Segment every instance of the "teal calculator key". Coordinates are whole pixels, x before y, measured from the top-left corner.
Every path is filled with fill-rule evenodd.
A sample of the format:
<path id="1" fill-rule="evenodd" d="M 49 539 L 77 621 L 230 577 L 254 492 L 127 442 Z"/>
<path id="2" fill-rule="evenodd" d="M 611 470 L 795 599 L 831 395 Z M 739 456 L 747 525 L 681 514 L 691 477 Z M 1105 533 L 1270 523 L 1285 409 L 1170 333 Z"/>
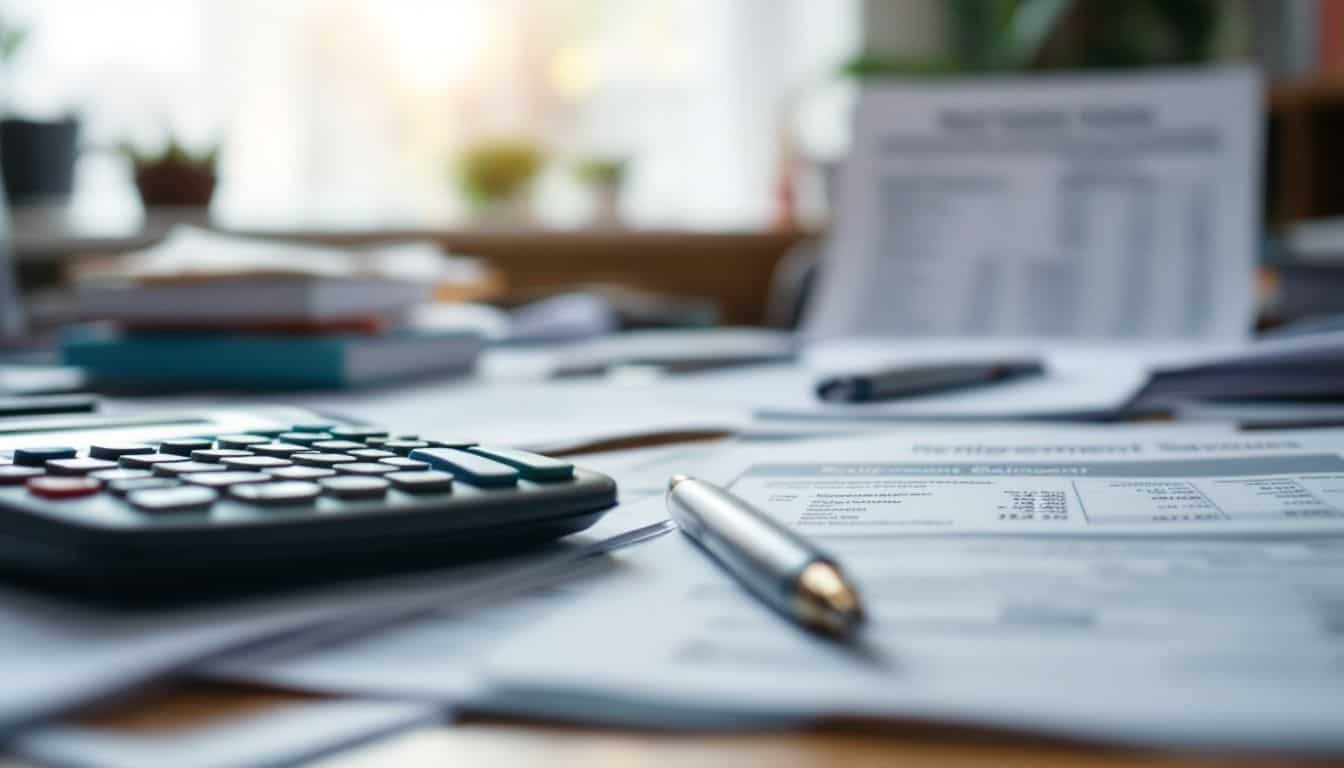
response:
<path id="1" fill-rule="evenodd" d="M 263 444 L 271 442 L 271 438 L 258 435 L 250 434 L 236 434 L 232 435 L 221 435 L 217 437 L 218 449 L 246 450 L 254 445 Z"/>
<path id="2" fill-rule="evenodd" d="M 214 439 L 198 438 L 180 438 L 161 441 L 158 446 L 161 453 L 186 457 L 191 455 L 193 451 L 213 449 Z"/>
<path id="3" fill-rule="evenodd" d="M 262 437 L 273 438 L 290 430 L 286 428 L 260 428 L 256 429 L 245 430 L 246 434 L 262 436 Z"/>
<path id="4" fill-rule="evenodd" d="M 68 459 L 74 458 L 77 452 L 75 448 L 63 446 L 48 446 L 44 447 L 31 447 L 14 449 L 13 462 L 16 465 L 32 467 L 43 467 L 48 460 Z"/>
<path id="5" fill-rule="evenodd" d="M 96 459 L 110 460 L 115 461 L 124 455 L 139 454 L 151 454 L 156 452 L 155 448 L 149 445 L 137 443 L 100 443 L 91 445 L 89 449 L 89 456 Z"/>
<path id="6" fill-rule="evenodd" d="M 333 423 L 317 422 L 311 422 L 291 425 L 290 432 L 325 433 L 337 428 L 337 425 Z"/>
<path id="7" fill-rule="evenodd" d="M 413 460 L 425 462 L 434 468 L 451 474 L 459 480 L 478 486 L 503 486 L 516 484 L 520 473 L 513 467 L 464 450 L 440 448 L 423 448 L 412 451 L 409 457 Z"/>
<path id="8" fill-rule="evenodd" d="M 374 428 L 352 427 L 344 427 L 327 430 L 337 439 L 354 441 L 363 443 L 371 438 L 387 438 L 389 434 L 387 430 Z"/>
<path id="9" fill-rule="evenodd" d="M 280 442 L 310 446 L 315 443 L 334 439 L 330 433 L 313 431 L 313 432 L 290 431 L 276 436 L 275 441 Z"/>
<path id="10" fill-rule="evenodd" d="M 550 457 L 516 449 L 485 447 L 478 446 L 467 449 L 472 453 L 478 454 L 498 462 L 514 467 L 526 479 L 536 481 L 554 481 L 571 479 L 574 474 L 574 465 L 570 463 Z"/>

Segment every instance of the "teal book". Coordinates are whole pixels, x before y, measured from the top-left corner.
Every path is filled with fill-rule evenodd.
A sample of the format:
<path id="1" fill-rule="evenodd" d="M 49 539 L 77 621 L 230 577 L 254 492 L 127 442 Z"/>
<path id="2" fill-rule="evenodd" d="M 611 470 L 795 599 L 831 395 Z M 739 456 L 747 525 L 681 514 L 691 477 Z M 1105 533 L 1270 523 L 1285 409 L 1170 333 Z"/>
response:
<path id="1" fill-rule="evenodd" d="M 472 368 L 485 342 L 476 331 L 399 331 L 380 335 L 328 334 L 121 333 L 97 327 L 81 326 L 67 329 L 62 338 L 62 357 L 66 364 L 83 368 L 95 381 L 131 385 L 261 389 L 341 389 L 435 375 L 458 374 Z"/>

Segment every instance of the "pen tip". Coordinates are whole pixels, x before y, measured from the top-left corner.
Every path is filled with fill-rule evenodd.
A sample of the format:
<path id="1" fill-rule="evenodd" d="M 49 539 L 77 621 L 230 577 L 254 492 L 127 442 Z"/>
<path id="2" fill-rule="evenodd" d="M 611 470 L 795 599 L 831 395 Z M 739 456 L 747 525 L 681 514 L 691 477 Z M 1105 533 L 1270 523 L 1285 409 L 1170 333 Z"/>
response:
<path id="1" fill-rule="evenodd" d="M 673 490 L 679 483 L 691 479 L 688 475 L 682 474 L 676 474 L 669 478 L 667 489 L 669 491 Z"/>

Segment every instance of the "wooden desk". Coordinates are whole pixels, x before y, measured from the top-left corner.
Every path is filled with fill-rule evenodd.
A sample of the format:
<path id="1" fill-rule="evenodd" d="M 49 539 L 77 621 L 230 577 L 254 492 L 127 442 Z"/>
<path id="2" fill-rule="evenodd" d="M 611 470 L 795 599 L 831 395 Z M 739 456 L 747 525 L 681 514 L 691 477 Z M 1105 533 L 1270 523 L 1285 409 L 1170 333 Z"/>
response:
<path id="1" fill-rule="evenodd" d="M 332 756 L 320 763 L 328 768 L 362 768 L 366 766 L 581 766 L 585 768 L 675 768 L 720 765 L 771 768 L 861 768 L 880 765 L 927 766 L 941 768 L 1055 766 L 1171 768 L 1326 765 L 1330 762 L 1291 758 L 1221 754 L 1182 754 L 1084 746 L 1063 742 L 932 726 L 839 727 L 809 731 L 729 734 L 703 733 L 676 734 L 562 726 L 538 723 L 468 720 L 463 723 L 408 732 Z M 156 694 L 82 719 L 85 724 L 128 731 L 190 725 L 306 699 L 295 695 L 263 689 L 216 685 L 194 685 Z"/>

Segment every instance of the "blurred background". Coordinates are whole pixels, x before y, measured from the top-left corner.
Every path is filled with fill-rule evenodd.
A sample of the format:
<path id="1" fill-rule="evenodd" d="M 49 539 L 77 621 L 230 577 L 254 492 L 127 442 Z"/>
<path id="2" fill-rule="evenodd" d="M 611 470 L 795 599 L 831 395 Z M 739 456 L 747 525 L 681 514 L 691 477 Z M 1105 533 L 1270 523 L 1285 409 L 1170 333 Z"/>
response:
<path id="1" fill-rule="evenodd" d="M 1252 62 L 1266 77 L 1265 219 L 1269 236 L 1344 211 L 1343 154 L 1330 140 L 1344 117 L 1344 4 L 1338 0 L 1107 2 L 1052 0 L 471 0 L 7 0 L 0 5 L 0 149 L 22 283 L 32 291 L 61 282 L 80 258 L 152 245 L 176 223 L 190 222 L 242 233 L 296 235 L 345 245 L 415 236 L 432 238 L 448 251 L 486 257 L 508 289 L 531 294 L 596 281 L 708 301 L 722 322 L 789 322 L 767 305 L 781 264 L 795 245 L 824 232 L 834 206 L 835 175 L 848 145 L 850 111 L 860 86 L 886 79 Z M 735 253 L 735 274 L 718 281 L 679 274 L 700 264 L 690 253 Z M 728 247 L 705 236 L 738 236 Z"/>

